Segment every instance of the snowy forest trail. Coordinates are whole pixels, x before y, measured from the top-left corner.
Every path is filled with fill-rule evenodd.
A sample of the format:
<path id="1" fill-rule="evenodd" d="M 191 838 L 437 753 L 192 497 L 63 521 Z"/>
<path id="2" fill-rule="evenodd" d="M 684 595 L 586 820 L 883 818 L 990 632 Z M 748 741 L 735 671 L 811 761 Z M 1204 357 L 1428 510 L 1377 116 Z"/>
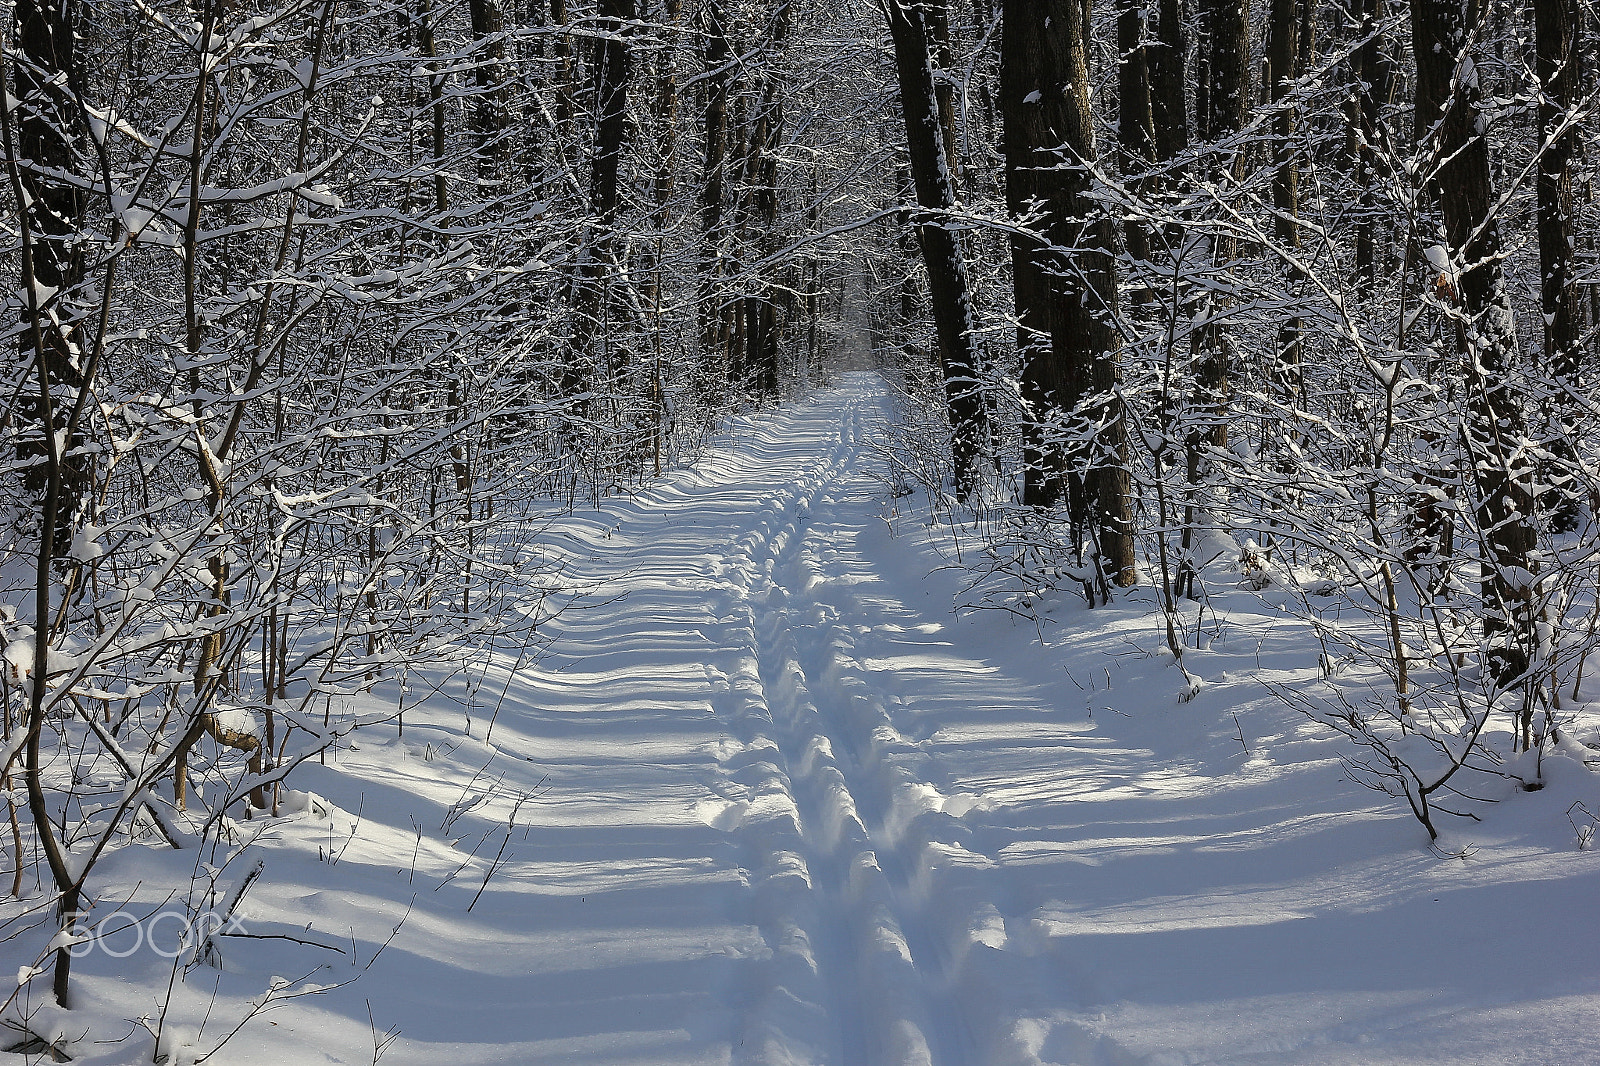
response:
<path id="1" fill-rule="evenodd" d="M 1501 805 L 1520 816 L 1453 839 L 1471 858 L 1441 860 L 1397 805 L 1348 781 L 1323 732 L 1264 691 L 1261 678 L 1305 676 L 1317 646 L 1268 600 L 1219 592 L 1187 667 L 1205 682 L 1193 700 L 1161 649 L 1146 588 L 1092 613 L 1062 598 L 1033 626 L 1002 612 L 953 610 L 967 573 L 943 564 L 960 531 L 896 506 L 876 449 L 894 412 L 886 385 L 859 372 L 808 401 L 742 419 L 698 464 L 601 507 L 556 518 L 519 547 L 579 594 L 543 631 L 543 651 L 486 653 L 458 671 L 381 685 L 365 700 L 377 722 L 291 780 L 320 797 L 306 814 L 266 825 L 265 872 L 238 912 L 247 935 L 225 942 L 222 972 L 193 971 L 171 1013 L 201 1048 L 245 1014 L 271 978 L 311 972 L 326 992 L 271 1006 L 210 1062 L 307 1063 L 829 1066 L 1159 1066 L 1198 1064 L 1600 1063 L 1600 962 L 1593 933 L 1536 916 L 1592 913 L 1600 860 L 1570 847 L 1561 788 Z M 119 1018 L 151 1013 L 164 962 L 141 976 L 91 954 L 78 979 Z M 103 898 L 173 881 L 170 857 L 128 848 Z"/>
<path id="2" fill-rule="evenodd" d="M 633 677 L 687 677 L 694 700 L 694 665 L 702 667 L 707 705 L 718 732 L 715 771 L 703 779 L 711 794 L 694 802 L 696 817 L 725 837 L 745 890 L 733 902 L 732 917 L 759 930 L 763 950 L 749 954 L 731 977 L 734 1062 L 949 1063 L 972 1061 L 972 1025 L 953 987 L 950 959 L 966 935 L 965 916 L 938 901 L 937 872 L 961 854 L 963 797 L 943 794 L 919 742 L 901 733 L 894 712 L 914 687 L 958 698 L 984 664 L 952 656 L 941 634 L 949 603 L 927 601 L 927 590 L 883 581 L 865 550 L 887 531 L 880 513 L 883 482 L 873 476 L 869 444 L 892 414 L 882 385 L 872 375 L 856 375 L 820 402 L 785 411 L 748 428 L 742 448 L 715 457 L 627 528 L 606 557 L 631 615 L 654 620 L 658 658 L 628 667 Z M 912 685 L 897 675 L 906 669 L 937 674 Z M 569 634 L 556 654 L 576 656 Z M 641 648 L 617 643 L 616 651 L 634 657 Z M 673 629 L 687 644 L 664 639 Z"/>

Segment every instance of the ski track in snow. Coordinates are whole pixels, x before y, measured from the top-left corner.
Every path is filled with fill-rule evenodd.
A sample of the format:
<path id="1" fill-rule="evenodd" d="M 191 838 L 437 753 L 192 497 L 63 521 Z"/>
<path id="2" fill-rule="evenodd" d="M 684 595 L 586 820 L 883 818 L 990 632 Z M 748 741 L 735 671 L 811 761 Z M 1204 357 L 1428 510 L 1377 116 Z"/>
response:
<path id="1" fill-rule="evenodd" d="M 550 652 L 535 665 L 489 656 L 408 711 L 403 737 L 376 726 L 293 780 L 338 804 L 332 820 L 304 817 L 273 825 L 265 876 L 240 911 L 252 930 L 347 942 L 359 963 L 399 930 L 369 972 L 332 964 L 326 979 L 360 979 L 250 1023 L 219 1063 L 372 1062 L 378 1032 L 399 1026 L 383 1063 L 736 1064 L 747 1066 L 1163 1066 L 1198 1064 L 1600 1063 L 1600 969 L 1591 935 L 1501 916 L 1586 914 L 1600 880 L 1600 860 L 1506 833 L 1472 865 L 1427 856 L 1404 812 L 1344 782 L 1318 730 L 1261 694 L 1257 675 L 1294 676 L 1308 642 L 1271 611 L 1218 623 L 1189 657 L 1208 685 L 1185 705 L 1138 597 L 1037 631 L 996 616 L 954 618 L 955 575 L 929 575 L 938 531 L 898 537 L 870 447 L 892 412 L 880 381 L 854 373 L 816 400 L 745 420 L 731 442 L 637 495 L 558 519 L 539 537 L 584 597 L 549 626 Z M 198 980 L 188 1014 L 242 1014 L 269 975 L 302 973 L 327 952 L 270 940 L 229 943 L 225 972 Z M 117 1018 L 147 1014 L 167 971 L 87 957 L 78 979 Z M 126 849 L 117 859 L 129 892 L 174 878 L 149 849 Z M 1561 792 L 1517 801 L 1563 830 Z M 527 795 L 515 832 L 505 832 L 516 796 Z M 1538 1010 L 1541 1029 L 1530 1037 L 1522 1012 Z"/>
<path id="2" fill-rule="evenodd" d="M 864 561 L 851 553 L 846 503 L 867 497 L 858 461 L 863 439 L 883 412 L 865 396 L 855 395 L 837 422 L 828 409 L 813 409 L 790 425 L 790 445 L 816 439 L 824 459 L 808 468 L 789 471 L 786 491 L 763 498 L 756 524 L 735 540 L 716 602 L 723 652 L 707 671 L 718 691 L 713 704 L 740 744 L 719 762 L 733 800 L 714 817 L 737 837 L 752 891 L 752 915 L 773 955 L 755 967 L 736 1062 L 783 1063 L 809 1052 L 822 1061 L 925 1065 L 968 1061 L 968 1022 L 950 989 L 950 930 L 939 925 L 940 910 L 924 906 L 941 865 L 939 848 L 959 849 L 960 827 L 943 809 L 947 799 L 914 771 L 916 748 L 895 730 L 882 682 L 855 657 L 854 633 L 865 613 L 845 578 L 865 572 Z"/>

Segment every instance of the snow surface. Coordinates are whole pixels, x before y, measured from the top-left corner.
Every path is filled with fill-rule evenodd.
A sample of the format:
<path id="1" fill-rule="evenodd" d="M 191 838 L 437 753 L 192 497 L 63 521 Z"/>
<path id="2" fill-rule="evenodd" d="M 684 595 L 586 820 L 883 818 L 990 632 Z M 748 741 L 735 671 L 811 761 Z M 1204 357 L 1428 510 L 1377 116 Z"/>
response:
<path id="1" fill-rule="evenodd" d="M 1206 685 L 1186 703 L 1145 589 L 1093 613 L 1063 600 L 1041 628 L 999 612 L 953 612 L 963 575 L 947 566 L 952 530 L 892 507 L 871 446 L 892 412 L 882 383 L 864 372 L 806 404 L 744 421 L 705 461 L 632 498 L 559 520 L 539 537 L 587 593 L 552 625 L 550 650 L 533 665 L 508 652 L 447 679 L 396 726 L 374 727 L 292 777 L 299 814 L 239 825 L 264 836 L 217 877 L 219 900 L 258 856 L 266 865 L 236 913 L 243 936 L 217 936 L 222 969 L 195 965 L 177 985 L 163 1048 L 183 1062 L 210 1050 L 280 978 L 340 987 L 268 1005 L 208 1062 L 227 1064 L 723 1063 L 957 1066 L 1600 1062 L 1600 856 L 1579 850 L 1564 811 L 1575 797 L 1600 812 L 1592 774 L 1580 769 L 1489 808 L 1482 823 L 1447 821 L 1445 846 L 1468 857 L 1439 858 L 1401 804 L 1345 778 L 1335 738 L 1267 693 L 1262 676 L 1291 684 L 1313 671 L 1316 643 L 1270 599 L 1226 589 L 1185 663 Z M 80 1018 L 156 1020 L 170 965 L 148 950 L 117 961 L 96 952 L 76 963 Z M 131 847 L 105 860 L 92 881 L 101 909 L 150 913 L 199 861 L 193 853 Z M 79 1062 L 149 1062 L 153 1041 L 141 1031 L 119 1044 L 70 1043 Z M 78 1033 L 67 1016 L 40 1008 L 36 1027 Z"/>

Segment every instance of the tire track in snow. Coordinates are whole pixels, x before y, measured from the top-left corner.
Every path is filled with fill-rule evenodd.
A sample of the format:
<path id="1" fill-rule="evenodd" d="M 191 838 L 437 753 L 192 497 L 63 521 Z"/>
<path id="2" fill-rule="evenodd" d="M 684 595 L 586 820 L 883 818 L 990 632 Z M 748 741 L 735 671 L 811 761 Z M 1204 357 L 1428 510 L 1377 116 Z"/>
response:
<path id="1" fill-rule="evenodd" d="M 998 947 L 994 905 L 948 896 L 939 876 L 951 856 L 963 853 L 960 800 L 950 801 L 917 773 L 919 750 L 895 730 L 884 698 L 855 652 L 848 584 L 830 589 L 820 564 L 838 552 L 809 531 L 812 513 L 832 506 L 857 465 L 876 399 L 860 390 L 850 397 L 824 454 L 798 473 L 792 492 L 766 501 L 755 523 L 729 550 L 723 639 L 742 651 L 710 675 L 719 687 L 719 711 L 736 731 L 743 749 L 722 760 L 722 771 L 748 790 L 746 803 L 725 826 L 736 838 L 752 892 L 752 914 L 772 952 L 741 1005 L 746 1031 L 736 1040 L 735 1061 L 756 1063 L 822 1062 L 951 1066 L 973 1060 L 978 1039 L 963 1012 L 971 989 L 963 986 L 964 961 L 975 942 Z"/>

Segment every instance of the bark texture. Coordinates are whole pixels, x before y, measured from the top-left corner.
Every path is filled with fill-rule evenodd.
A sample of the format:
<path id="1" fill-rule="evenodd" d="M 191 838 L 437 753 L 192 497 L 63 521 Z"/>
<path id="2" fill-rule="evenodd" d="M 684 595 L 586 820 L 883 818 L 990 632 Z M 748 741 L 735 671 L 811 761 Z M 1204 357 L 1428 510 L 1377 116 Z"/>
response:
<path id="1" fill-rule="evenodd" d="M 1029 227 L 1014 232 L 1011 244 L 1022 366 L 1021 391 L 1030 414 L 1024 428 L 1024 504 L 1050 507 L 1066 499 L 1080 528 L 1095 541 L 1110 576 L 1118 585 L 1133 583 L 1133 558 L 1126 463 L 1127 435 L 1117 384 L 1117 339 L 1108 320 L 1117 295 L 1112 221 L 1089 200 L 1090 168 L 1096 161 L 1087 55 L 1089 12 L 1086 2 L 1051 3 L 1047 0 L 1006 0 L 1002 41 L 1001 95 L 1008 209 Z"/>
<path id="2" fill-rule="evenodd" d="M 1487 138 L 1487 117 L 1475 59 L 1470 49 L 1469 0 L 1415 0 L 1412 6 L 1413 48 L 1417 67 L 1415 127 L 1429 162 L 1430 187 L 1442 215 L 1444 245 L 1451 263 L 1449 274 L 1434 290 L 1446 313 L 1456 320 L 1468 396 L 1465 442 L 1482 548 L 1484 625 L 1493 674 L 1504 685 L 1524 675 L 1530 657 L 1522 643 L 1532 636 L 1530 563 L 1535 539 L 1530 470 L 1525 459 L 1524 422 L 1520 400 L 1508 378 L 1516 353 L 1516 334 L 1504 287 L 1501 243 Z"/>
<path id="3" fill-rule="evenodd" d="M 926 268 L 948 413 L 952 431 L 952 451 L 957 494 L 964 497 L 971 489 L 974 472 L 990 433 L 977 373 L 979 356 L 974 341 L 973 318 L 964 259 L 954 232 L 949 227 L 949 214 L 957 200 L 945 153 L 944 127 L 940 120 L 927 32 L 921 9 L 895 0 L 887 0 L 885 8 L 894 45 L 912 180 L 920 209 L 912 218 Z"/>

